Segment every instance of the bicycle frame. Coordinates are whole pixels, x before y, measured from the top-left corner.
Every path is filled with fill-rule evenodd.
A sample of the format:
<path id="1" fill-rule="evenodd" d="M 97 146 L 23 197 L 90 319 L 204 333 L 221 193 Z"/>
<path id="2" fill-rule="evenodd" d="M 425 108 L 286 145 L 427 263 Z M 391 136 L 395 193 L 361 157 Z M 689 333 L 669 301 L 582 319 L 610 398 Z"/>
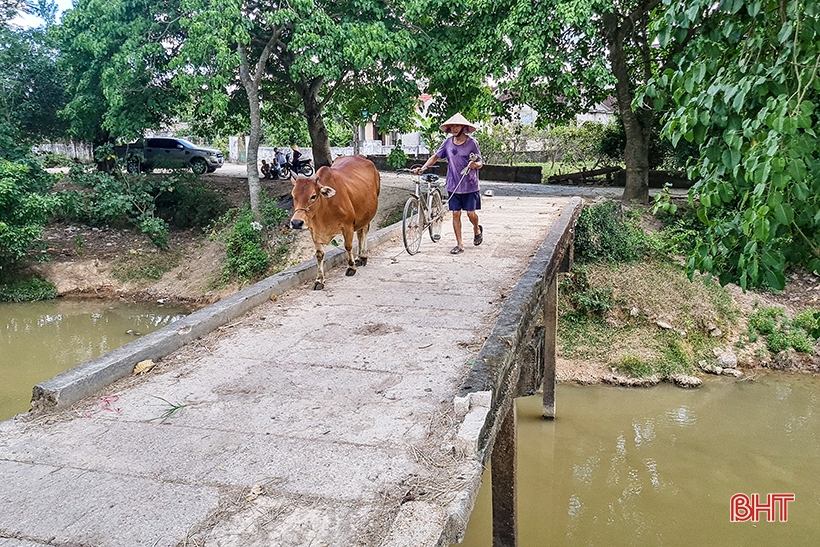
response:
<path id="1" fill-rule="evenodd" d="M 436 174 L 418 175 L 414 173 L 414 190 L 405 204 L 402 223 L 403 238 L 407 252 L 412 255 L 419 251 L 422 232 L 427 229 L 433 242 L 438 242 L 440 238 L 441 226 L 444 215 L 442 196 L 437 183 L 439 178 Z M 399 170 L 399 172 L 412 172 L 409 170 Z M 427 187 L 422 189 L 422 180 Z"/>

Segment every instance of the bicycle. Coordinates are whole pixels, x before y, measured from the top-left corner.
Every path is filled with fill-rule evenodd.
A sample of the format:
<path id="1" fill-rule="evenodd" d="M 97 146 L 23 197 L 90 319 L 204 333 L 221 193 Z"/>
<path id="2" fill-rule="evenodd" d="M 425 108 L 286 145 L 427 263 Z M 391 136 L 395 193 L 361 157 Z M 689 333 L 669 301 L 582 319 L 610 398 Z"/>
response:
<path id="1" fill-rule="evenodd" d="M 440 188 L 439 176 L 433 173 L 419 175 L 413 174 L 417 176 L 414 181 L 415 185 L 415 190 L 405 203 L 402 220 L 402 230 L 404 246 L 409 255 L 415 255 L 419 250 L 423 231 L 427 229 L 433 242 L 438 242 L 441 238 L 441 227 L 446 212 L 444 208 Z M 398 169 L 397 173 L 411 172 L 416 166 L 410 169 Z M 426 185 L 426 190 L 421 189 L 422 180 Z"/>

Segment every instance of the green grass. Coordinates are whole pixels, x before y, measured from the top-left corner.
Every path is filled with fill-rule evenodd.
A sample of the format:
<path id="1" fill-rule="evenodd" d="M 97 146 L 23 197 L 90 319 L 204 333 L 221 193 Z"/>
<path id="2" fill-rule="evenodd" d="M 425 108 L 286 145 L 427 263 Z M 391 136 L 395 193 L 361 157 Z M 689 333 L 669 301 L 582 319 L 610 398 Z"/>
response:
<path id="1" fill-rule="evenodd" d="M 57 295 L 57 290 L 54 284 L 46 280 L 36 277 L 30 277 L 13 280 L 6 283 L 0 283 L 0 301 L 7 302 L 25 302 L 54 299 Z"/>
<path id="2" fill-rule="evenodd" d="M 117 281 L 136 281 L 144 279 L 153 280 L 161 279 L 163 275 L 178 265 L 180 258 L 179 254 L 173 252 L 163 251 L 148 253 L 136 251 L 120 257 L 113 263 L 112 274 Z"/>

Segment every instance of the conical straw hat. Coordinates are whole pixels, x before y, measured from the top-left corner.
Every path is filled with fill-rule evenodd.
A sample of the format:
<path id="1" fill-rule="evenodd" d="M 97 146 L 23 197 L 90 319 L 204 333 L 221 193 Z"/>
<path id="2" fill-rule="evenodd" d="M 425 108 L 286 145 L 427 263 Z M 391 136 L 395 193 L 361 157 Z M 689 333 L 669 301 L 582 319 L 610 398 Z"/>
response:
<path id="1" fill-rule="evenodd" d="M 455 114 L 440 126 L 440 130 L 443 132 L 449 132 L 449 126 L 454 125 L 460 125 L 465 127 L 465 133 L 470 133 L 475 132 L 477 128 L 470 122 L 459 112 Z"/>

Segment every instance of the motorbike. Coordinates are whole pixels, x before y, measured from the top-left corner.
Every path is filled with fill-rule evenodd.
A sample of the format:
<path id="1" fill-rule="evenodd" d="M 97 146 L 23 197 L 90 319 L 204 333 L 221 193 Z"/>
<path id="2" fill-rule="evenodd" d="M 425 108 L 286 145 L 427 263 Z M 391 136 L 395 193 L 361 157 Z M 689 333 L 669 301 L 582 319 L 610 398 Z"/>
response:
<path id="1" fill-rule="evenodd" d="M 286 179 L 291 177 L 291 171 L 295 172 L 304 176 L 313 176 L 314 170 L 311 159 L 298 160 L 298 167 L 293 167 L 291 157 L 288 155 L 287 162 L 281 165 L 281 177 Z"/>

